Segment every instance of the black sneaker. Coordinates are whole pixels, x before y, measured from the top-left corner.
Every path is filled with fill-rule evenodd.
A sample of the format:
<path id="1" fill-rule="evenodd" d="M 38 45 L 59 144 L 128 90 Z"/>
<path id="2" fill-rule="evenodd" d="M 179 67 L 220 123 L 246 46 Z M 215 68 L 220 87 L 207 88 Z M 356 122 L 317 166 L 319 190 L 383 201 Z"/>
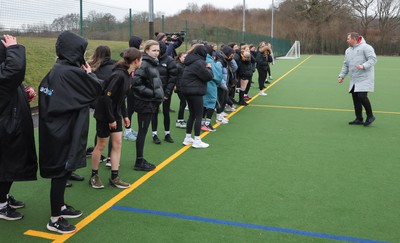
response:
<path id="1" fill-rule="evenodd" d="M 102 154 L 99 162 L 101 162 L 99 163 L 106 162 L 107 161 L 107 157 L 103 156 Z"/>
<path id="2" fill-rule="evenodd" d="M 76 227 L 73 225 L 69 224 L 67 220 L 66 220 L 62 217 L 60 217 L 57 221 L 53 223 L 50 218 L 48 225 L 47 223 L 47 228 L 48 230 L 64 234 L 76 232 Z"/>
<path id="3" fill-rule="evenodd" d="M 360 120 L 361 119 L 356 119 L 354 120 L 350 122 L 349 121 L 349 125 L 363 125 L 364 123 L 362 119 Z"/>
<path id="4" fill-rule="evenodd" d="M 152 139 L 153 137 L 153 142 L 156 144 L 161 144 L 161 142 L 157 135 L 153 135 Z"/>
<path id="5" fill-rule="evenodd" d="M 92 147 L 88 147 L 86 150 L 86 157 L 90 157 L 92 155 L 94 148 Z"/>
<path id="6" fill-rule="evenodd" d="M 11 220 L 18 220 L 23 218 L 23 214 L 22 214 L 18 212 L 13 208 L 9 207 L 11 206 L 7 204 L 6 206 L 1 209 L 0 210 L 0 219 Z"/>
<path id="7" fill-rule="evenodd" d="M 16 200 L 13 196 L 9 195 L 7 195 L 7 197 L 8 205 L 12 208 L 16 209 L 25 207 L 25 203 L 21 201 Z"/>
<path id="8" fill-rule="evenodd" d="M 84 179 L 84 177 L 73 172 L 72 173 L 69 179 L 71 180 L 78 181 L 83 181 Z"/>
<path id="9" fill-rule="evenodd" d="M 72 206 L 68 205 L 64 205 L 66 206 L 66 209 L 62 210 L 61 211 L 61 212 L 60 216 L 64 218 L 76 218 L 81 216 L 82 215 L 82 211 L 78 210 L 75 210 Z"/>
<path id="10" fill-rule="evenodd" d="M 368 126 L 373 122 L 374 122 L 376 118 L 373 116 L 371 117 L 366 119 L 365 124 L 364 122 L 364 126 Z"/>
<path id="11" fill-rule="evenodd" d="M 134 170 L 141 171 L 150 171 L 155 169 L 156 167 L 156 166 L 148 162 L 144 159 L 143 159 L 141 163 L 137 161 L 134 167 Z"/>
<path id="12" fill-rule="evenodd" d="M 166 134 L 165 137 L 164 141 L 165 139 L 165 141 L 170 143 L 174 143 L 174 141 L 171 136 L 170 134 Z"/>

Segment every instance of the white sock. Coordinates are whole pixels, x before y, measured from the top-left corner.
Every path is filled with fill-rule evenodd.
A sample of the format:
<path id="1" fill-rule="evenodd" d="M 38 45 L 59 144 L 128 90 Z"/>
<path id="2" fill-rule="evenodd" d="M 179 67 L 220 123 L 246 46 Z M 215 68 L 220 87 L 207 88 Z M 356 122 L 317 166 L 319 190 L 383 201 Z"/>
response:
<path id="1" fill-rule="evenodd" d="M 207 118 L 205 121 L 205 125 L 208 126 L 210 123 L 210 119 Z"/>
<path id="2" fill-rule="evenodd" d="M 126 128 L 125 131 L 125 133 L 129 133 L 133 131 L 132 130 L 131 128 Z"/>
<path id="3" fill-rule="evenodd" d="M 191 138 L 191 134 L 186 134 L 186 138 Z"/>
<path id="4" fill-rule="evenodd" d="M 170 134 L 170 131 L 165 131 L 165 135 Z"/>
<path id="5" fill-rule="evenodd" d="M 152 136 L 156 136 L 157 135 L 157 131 L 152 131 Z"/>
<path id="6" fill-rule="evenodd" d="M 61 208 L 61 210 L 63 210 L 67 209 L 66 205 L 63 205 Z"/>
<path id="7" fill-rule="evenodd" d="M 8 202 L 7 204 L 7 201 L 3 203 L 0 203 L 0 209 L 1 209 L 7 206 Z"/>
<path id="8" fill-rule="evenodd" d="M 56 217 L 50 217 L 50 219 L 52 222 L 53 223 L 57 222 L 60 217 L 58 216 Z"/>
<path id="9" fill-rule="evenodd" d="M 195 136 L 195 141 L 201 141 L 200 136 Z"/>

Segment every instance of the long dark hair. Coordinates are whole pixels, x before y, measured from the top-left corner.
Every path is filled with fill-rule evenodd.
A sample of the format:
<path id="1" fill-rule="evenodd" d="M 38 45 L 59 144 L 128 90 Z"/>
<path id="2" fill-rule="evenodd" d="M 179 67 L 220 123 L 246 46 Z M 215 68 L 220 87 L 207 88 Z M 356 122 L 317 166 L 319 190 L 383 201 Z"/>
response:
<path id="1" fill-rule="evenodd" d="M 92 71 L 96 71 L 106 59 L 110 59 L 111 57 L 111 51 L 109 47 L 104 45 L 99 45 L 95 50 L 95 51 L 91 57 L 89 58 L 88 63 L 91 67 Z"/>
<path id="2" fill-rule="evenodd" d="M 133 47 L 126 49 L 122 52 L 122 58 L 124 58 L 117 62 L 116 66 L 119 67 L 126 68 L 124 69 L 129 69 L 130 64 L 131 64 L 136 60 L 140 59 L 142 57 L 142 53 L 137 49 Z"/>

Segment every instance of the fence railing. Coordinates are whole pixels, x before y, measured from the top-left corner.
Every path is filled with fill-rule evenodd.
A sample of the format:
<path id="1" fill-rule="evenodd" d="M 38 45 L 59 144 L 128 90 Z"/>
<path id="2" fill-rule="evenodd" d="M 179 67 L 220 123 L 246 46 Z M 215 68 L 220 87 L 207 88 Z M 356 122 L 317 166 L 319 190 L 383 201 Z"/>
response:
<path id="1" fill-rule="evenodd" d="M 137 35 L 147 40 L 149 26 L 147 13 L 135 11 L 131 9 L 125 8 L 114 7 L 88 1 L 78 0 L 45 0 L 41 1 L 27 0 L 18 0 L 10 1 L 0 0 L 0 33 L 9 33 L 22 36 L 49 37 L 56 37 L 61 31 L 68 30 L 73 31 L 89 39 L 127 41 L 131 35 Z M 257 46 L 259 42 L 264 41 L 270 42 L 273 46 L 274 54 L 284 54 L 289 50 L 291 45 L 290 41 L 286 39 L 272 38 L 266 35 L 259 35 L 251 33 L 242 33 L 241 31 L 222 27 L 218 27 L 218 22 L 213 26 L 208 26 L 204 24 L 193 22 L 175 17 L 165 17 L 155 15 L 154 28 L 156 32 L 170 32 L 185 31 L 185 37 L 186 41 L 184 47 L 187 51 L 191 41 L 200 39 L 218 44 L 233 42 L 239 43 L 243 42 L 252 43 Z"/>

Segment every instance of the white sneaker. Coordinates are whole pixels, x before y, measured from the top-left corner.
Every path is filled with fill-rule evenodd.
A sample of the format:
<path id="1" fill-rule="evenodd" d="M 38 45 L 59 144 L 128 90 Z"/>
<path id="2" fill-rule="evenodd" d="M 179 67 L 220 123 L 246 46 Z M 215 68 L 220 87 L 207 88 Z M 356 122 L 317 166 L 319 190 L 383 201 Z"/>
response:
<path id="1" fill-rule="evenodd" d="M 232 112 L 234 112 L 236 109 L 235 108 L 230 106 L 226 106 L 225 111 Z"/>
<path id="2" fill-rule="evenodd" d="M 229 115 L 229 114 L 225 112 L 223 112 L 220 114 L 224 117 L 230 116 Z"/>
<path id="3" fill-rule="evenodd" d="M 218 114 L 216 120 L 216 122 L 224 124 L 228 124 L 229 122 L 229 120 L 225 118 L 220 114 Z"/>
<path id="4" fill-rule="evenodd" d="M 263 92 L 264 91 L 259 91 L 259 95 L 262 96 L 267 96 L 267 93 Z"/>
<path id="5" fill-rule="evenodd" d="M 205 143 L 200 140 L 194 140 L 193 144 L 192 145 L 193 148 L 208 148 L 209 146 L 209 144 Z"/>
<path id="6" fill-rule="evenodd" d="M 123 137 L 125 140 L 132 141 L 136 141 L 137 138 L 133 132 L 131 131 L 132 132 L 125 133 Z"/>
<path id="7" fill-rule="evenodd" d="M 187 125 L 185 121 L 176 121 L 176 127 L 179 128 L 186 128 Z"/>
<path id="8" fill-rule="evenodd" d="M 194 141 L 194 139 L 192 138 L 185 138 L 183 142 L 183 145 L 187 146 L 188 145 L 192 145 Z"/>
<path id="9" fill-rule="evenodd" d="M 107 158 L 107 160 L 105 164 L 106 167 L 111 168 L 111 162 L 110 158 Z"/>

